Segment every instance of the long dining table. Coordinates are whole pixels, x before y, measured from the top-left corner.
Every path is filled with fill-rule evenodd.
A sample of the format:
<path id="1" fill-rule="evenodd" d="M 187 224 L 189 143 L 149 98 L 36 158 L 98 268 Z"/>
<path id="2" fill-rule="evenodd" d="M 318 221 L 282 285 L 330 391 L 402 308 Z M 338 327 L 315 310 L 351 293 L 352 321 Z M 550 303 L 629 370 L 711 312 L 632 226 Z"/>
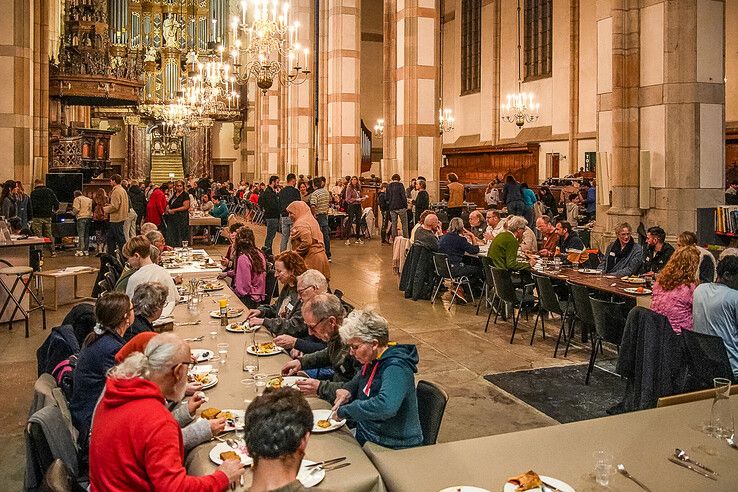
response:
<path id="1" fill-rule="evenodd" d="M 627 282 L 618 277 L 601 273 L 584 273 L 578 269 L 568 268 L 562 268 L 558 270 L 533 270 L 533 272 L 545 275 L 555 280 L 564 281 L 568 281 L 595 290 L 615 296 L 624 297 L 635 301 L 637 306 L 650 307 L 651 303 L 651 294 L 639 294 L 628 292 L 624 289 L 631 288 L 636 288 L 640 285 Z"/>
<path id="2" fill-rule="evenodd" d="M 248 377 L 242 368 L 246 346 L 251 343 L 252 335 L 228 332 L 220 326 L 220 320 L 211 317 L 210 312 L 218 309 L 218 299 L 228 298 L 229 308 L 247 310 L 230 288 L 224 284 L 224 288 L 205 296 L 198 312 L 191 312 L 187 304 L 178 304 L 173 311 L 175 333 L 184 338 L 204 337 L 202 341 L 189 343 L 192 349 L 208 349 L 217 354 L 217 343 L 228 343 L 228 354 L 224 363 L 217 361 L 206 362 L 217 368 L 218 383 L 213 387 L 203 391 L 209 400 L 200 408 L 216 407 L 220 409 L 243 409 L 256 396 L 254 386 L 247 386 L 240 382 Z M 385 488 L 378 472 L 348 429 L 344 427 L 331 432 L 311 435 L 306 452 L 305 458 L 315 462 L 340 457 L 346 457 L 346 462 L 352 465 L 339 469 L 327 471 L 325 478 L 317 487 L 322 489 L 364 492 L 383 492 Z M 196 447 L 187 454 L 185 465 L 190 475 L 204 475 L 212 473 L 217 467 L 209 458 L 209 451 L 220 442 L 214 439 Z M 278 375 L 282 367 L 290 358 L 285 352 L 276 355 L 259 357 L 259 374 Z M 308 401 L 312 409 L 330 409 L 329 403 L 314 397 L 308 397 Z M 267 342 L 273 338 L 263 327 L 255 335 L 256 342 Z M 213 276 L 212 272 L 184 273 L 184 285 L 190 277 Z M 251 485 L 252 473 L 250 469 L 245 474 L 245 487 L 236 490 L 245 490 Z M 246 319 L 244 314 L 231 320 L 237 322 Z M 198 321 L 196 325 L 180 325 Z M 211 332 L 216 332 L 215 338 L 211 337 Z"/>

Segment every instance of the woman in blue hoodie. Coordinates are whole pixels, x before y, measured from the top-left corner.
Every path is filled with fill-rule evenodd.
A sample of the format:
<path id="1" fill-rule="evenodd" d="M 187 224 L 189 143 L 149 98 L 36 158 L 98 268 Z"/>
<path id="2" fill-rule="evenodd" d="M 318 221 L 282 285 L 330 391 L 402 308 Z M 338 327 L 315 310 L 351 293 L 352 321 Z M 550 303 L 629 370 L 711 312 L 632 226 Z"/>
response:
<path id="1" fill-rule="evenodd" d="M 333 409 L 339 418 L 348 418 L 356 423 L 356 438 L 362 446 L 367 440 L 388 448 L 408 448 L 422 444 L 422 431 L 420 426 L 414 376 L 419 358 L 415 345 L 389 343 L 388 324 L 385 318 L 369 309 L 353 311 L 345 320 L 339 331 L 343 342 L 350 347 L 350 352 L 363 367 L 343 388 L 337 390 Z"/>

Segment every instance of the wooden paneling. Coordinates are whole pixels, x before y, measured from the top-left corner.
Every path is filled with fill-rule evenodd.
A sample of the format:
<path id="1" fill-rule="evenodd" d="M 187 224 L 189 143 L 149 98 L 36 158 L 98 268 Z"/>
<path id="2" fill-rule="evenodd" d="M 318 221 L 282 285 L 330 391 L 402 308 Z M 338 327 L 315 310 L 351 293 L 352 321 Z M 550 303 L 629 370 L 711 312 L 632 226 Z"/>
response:
<path id="1" fill-rule="evenodd" d="M 532 143 L 527 145 L 513 146 L 493 146 L 454 148 L 445 148 L 443 152 L 447 159 L 447 165 L 440 170 L 440 179 L 445 182 L 449 173 L 456 173 L 462 183 L 474 183 L 485 184 L 496 178 L 504 179 L 506 175 L 511 174 L 519 181 L 528 183 L 532 185 L 538 183 L 539 144 Z"/>
<path id="2" fill-rule="evenodd" d="M 738 128 L 726 130 L 726 188 L 729 183 L 734 180 L 738 180 Z"/>

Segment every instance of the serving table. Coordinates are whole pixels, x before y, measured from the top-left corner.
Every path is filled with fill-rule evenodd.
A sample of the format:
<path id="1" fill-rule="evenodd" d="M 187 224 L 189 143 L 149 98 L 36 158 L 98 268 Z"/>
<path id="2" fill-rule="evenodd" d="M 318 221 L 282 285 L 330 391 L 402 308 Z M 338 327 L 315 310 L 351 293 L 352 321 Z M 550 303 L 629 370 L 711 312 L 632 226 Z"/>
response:
<path id="1" fill-rule="evenodd" d="M 192 348 L 205 348 L 217 353 L 216 344 L 225 342 L 229 344 L 228 357 L 224 364 L 214 361 L 208 362 L 219 370 L 217 386 L 204 391 L 209 400 L 201 409 L 211 406 L 222 409 L 243 408 L 255 397 L 253 386 L 248 387 L 240 382 L 248 376 L 241 368 L 247 342 L 251 344 L 252 334 L 230 333 L 220 327 L 220 320 L 211 318 L 209 312 L 218 309 L 218 298 L 228 298 L 230 308 L 243 308 L 247 310 L 227 285 L 223 290 L 212 292 L 204 298 L 199 313 L 192 313 L 185 304 L 178 304 L 173 311 L 175 323 L 174 332 L 181 337 L 194 337 L 205 335 L 203 341 L 190 343 Z M 333 432 L 311 435 L 306 452 L 306 459 L 318 461 L 345 456 L 351 465 L 334 471 L 327 471 L 324 480 L 316 487 L 328 490 L 340 490 L 364 492 L 381 492 L 385 490 L 378 472 L 347 428 L 342 428 Z M 214 440 L 196 447 L 187 454 L 185 465 L 190 475 L 205 475 L 213 472 L 217 466 L 210 461 L 208 454 L 218 442 Z M 259 358 L 261 374 L 278 375 L 282 367 L 290 358 L 286 353 Z M 312 409 L 330 409 L 329 403 L 316 398 L 307 398 Z M 263 328 L 256 333 L 256 342 L 270 341 L 273 337 Z M 251 485 L 252 474 L 249 468 L 245 476 L 246 489 Z M 185 273 L 184 278 L 203 276 L 202 272 Z M 201 322 L 197 325 L 178 326 L 177 323 L 197 321 Z M 231 321 L 235 322 L 245 320 L 245 314 Z M 209 336 L 212 331 L 218 332 L 216 340 Z"/>
<path id="2" fill-rule="evenodd" d="M 81 267 L 70 267 L 59 269 L 45 271 L 36 273 L 37 276 L 48 279 L 53 280 L 54 286 L 53 306 L 49 307 L 54 310 L 57 310 L 59 306 L 76 302 L 94 299 L 88 296 L 80 295 L 78 291 L 78 279 L 81 275 L 90 274 L 96 275 L 99 271 L 99 268 L 91 267 Z"/>
<path id="3" fill-rule="evenodd" d="M 220 273 L 221 269 L 219 263 L 217 262 L 210 266 L 202 266 L 202 260 L 191 260 L 175 268 L 165 267 L 172 276 L 181 275 L 191 275 L 212 277 Z M 206 259 L 210 259 L 210 257 L 205 250 L 192 249 L 191 254 L 200 256 Z"/>
<path id="4" fill-rule="evenodd" d="M 620 463 L 633 475 L 654 491 L 725 491 L 738 489 L 738 450 L 729 447 L 725 442 L 702 433 L 699 426 L 709 418 L 712 398 L 702 401 L 505 434 L 396 451 L 367 444 L 365 450 L 380 472 L 388 490 L 395 492 L 438 491 L 447 487 L 469 485 L 496 491 L 502 490 L 507 478 L 531 471 L 567 482 L 577 491 L 642 491 L 639 487 L 616 472 L 611 476 L 608 488 L 597 486 L 594 477 L 594 451 L 605 450 L 614 455 L 613 468 Z M 685 449 L 690 457 L 719 473 L 718 481 L 714 481 L 667 461 L 677 448 Z M 738 396 L 733 396 L 730 401 L 733 415 L 738 414 Z"/>

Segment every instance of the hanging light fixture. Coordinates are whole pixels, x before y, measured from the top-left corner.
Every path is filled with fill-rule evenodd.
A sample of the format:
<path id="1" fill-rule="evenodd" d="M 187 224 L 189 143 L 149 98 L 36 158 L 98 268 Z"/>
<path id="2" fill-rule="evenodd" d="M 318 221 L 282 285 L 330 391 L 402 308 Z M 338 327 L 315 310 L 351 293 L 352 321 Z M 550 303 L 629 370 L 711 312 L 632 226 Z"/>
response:
<path id="1" fill-rule="evenodd" d="M 521 68 L 522 62 L 521 58 L 522 54 L 521 35 L 521 7 L 520 0 L 517 1 L 517 52 L 518 57 L 517 61 L 518 75 L 517 86 L 518 92 L 514 94 L 507 94 L 507 104 L 501 104 L 502 120 L 514 124 L 520 129 L 527 123 L 531 123 L 535 121 L 539 118 L 539 111 L 540 105 L 534 101 L 534 94 L 522 92 L 522 75 Z"/>

